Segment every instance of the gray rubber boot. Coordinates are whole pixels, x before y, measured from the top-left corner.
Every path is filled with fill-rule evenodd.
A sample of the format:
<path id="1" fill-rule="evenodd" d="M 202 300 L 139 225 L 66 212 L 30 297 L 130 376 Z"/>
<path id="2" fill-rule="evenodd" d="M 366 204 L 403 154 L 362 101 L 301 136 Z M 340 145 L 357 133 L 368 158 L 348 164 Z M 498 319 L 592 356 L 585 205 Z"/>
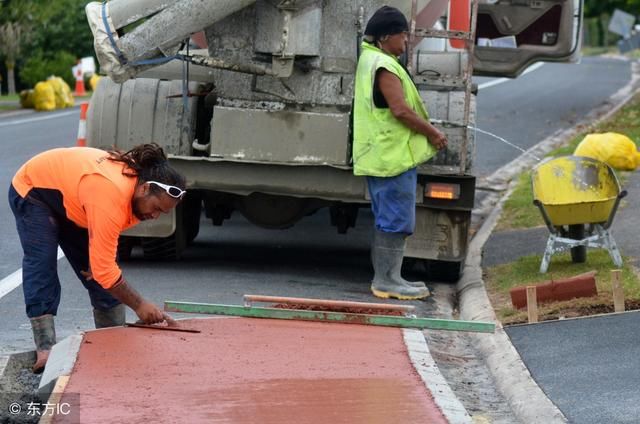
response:
<path id="1" fill-rule="evenodd" d="M 126 309 L 124 304 L 119 304 L 106 311 L 104 311 L 93 309 L 94 321 L 96 329 L 111 327 L 124 326 L 126 318 Z"/>
<path id="2" fill-rule="evenodd" d="M 37 374 L 41 373 L 44 369 L 51 349 L 56 342 L 56 337 L 54 320 L 54 316 L 50 314 L 39 316 L 38 317 L 30 318 L 34 340 L 36 347 L 36 361 L 32 367 L 32 371 Z"/>
<path id="3" fill-rule="evenodd" d="M 401 277 L 401 268 L 404 255 L 405 235 L 398 233 L 389 233 L 381 232 L 376 230 L 374 234 L 374 241 L 372 251 L 372 261 L 375 272 L 371 287 L 373 294 L 378 297 L 385 298 L 394 298 L 404 300 L 411 300 L 424 298 L 430 295 L 429 291 L 422 282 L 418 282 L 412 283 L 405 280 Z"/>
<path id="4" fill-rule="evenodd" d="M 374 229 L 373 241 L 371 249 L 371 261 L 374 262 L 374 256 L 379 246 L 382 246 L 383 249 L 401 249 L 404 257 L 404 252 L 406 241 L 404 234 L 394 233 L 386 233 Z M 426 284 L 421 281 L 415 281 L 415 282 L 404 280 L 401 275 L 402 260 L 400 260 L 399 264 L 400 265 L 391 270 L 392 278 L 402 282 L 407 285 L 418 288 L 426 288 Z M 397 244 L 401 242 L 401 246 Z"/>

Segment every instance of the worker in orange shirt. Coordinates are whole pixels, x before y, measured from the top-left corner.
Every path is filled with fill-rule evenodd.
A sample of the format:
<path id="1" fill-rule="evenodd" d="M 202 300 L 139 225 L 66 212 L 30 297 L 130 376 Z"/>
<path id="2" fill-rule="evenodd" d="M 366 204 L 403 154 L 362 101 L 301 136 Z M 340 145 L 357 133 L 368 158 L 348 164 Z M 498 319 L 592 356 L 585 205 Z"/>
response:
<path id="1" fill-rule="evenodd" d="M 37 352 L 37 359 L 32 371 L 40 372 L 44 369 L 51 347 L 56 341 L 54 321 L 60 300 L 61 288 L 57 273 L 57 249 L 59 245 L 90 296 L 96 328 L 124 325 L 126 304 L 147 324 L 165 322 L 173 326 L 174 321 L 155 305 L 143 298 L 125 279 L 116 262 L 118 239 L 122 231 L 144 220 L 155 219 L 176 207 L 185 194 L 185 178 L 169 166 L 165 153 L 157 144 L 143 144 L 124 153 L 85 147 L 60 148 L 47 151 L 37 155 L 25 163 L 14 176 L 9 191 L 10 206 L 14 214 L 23 252 L 23 288 L 27 315 L 30 319 Z"/>

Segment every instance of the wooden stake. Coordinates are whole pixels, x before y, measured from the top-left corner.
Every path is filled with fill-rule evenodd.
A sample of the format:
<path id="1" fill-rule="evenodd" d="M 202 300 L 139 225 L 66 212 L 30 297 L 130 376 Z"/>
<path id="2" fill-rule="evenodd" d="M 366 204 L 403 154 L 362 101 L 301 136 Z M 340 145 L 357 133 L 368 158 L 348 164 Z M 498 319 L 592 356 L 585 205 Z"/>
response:
<path id="1" fill-rule="evenodd" d="M 536 286 L 527 286 L 526 290 L 527 292 L 527 301 L 528 323 L 538 323 L 538 312 L 537 297 L 537 293 Z"/>
<path id="2" fill-rule="evenodd" d="M 625 304 L 624 293 L 621 282 L 621 270 L 612 270 L 611 273 L 612 287 L 613 291 L 614 309 L 615 312 L 625 312 Z"/>

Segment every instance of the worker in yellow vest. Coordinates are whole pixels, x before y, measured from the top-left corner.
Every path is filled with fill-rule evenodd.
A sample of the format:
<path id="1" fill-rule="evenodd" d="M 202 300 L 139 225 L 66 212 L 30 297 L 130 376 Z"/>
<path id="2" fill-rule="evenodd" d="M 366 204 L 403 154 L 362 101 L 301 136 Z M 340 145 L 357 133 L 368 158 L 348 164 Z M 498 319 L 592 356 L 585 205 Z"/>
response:
<path id="1" fill-rule="evenodd" d="M 366 176 L 375 220 L 375 227 L 371 254 L 374 272 L 371 288 L 374 296 L 408 300 L 425 298 L 430 294 L 424 282 L 410 282 L 402 278 L 400 273 L 407 236 L 412 234 L 415 228 L 415 214 L 417 175 L 417 166 L 433 157 L 439 149 L 447 148 L 447 137 L 430 123 L 428 114 L 416 87 L 406 69 L 397 58 L 406 51 L 409 27 L 405 16 L 396 8 L 384 6 L 375 12 L 367 24 L 356 73 L 354 101 L 354 132 L 353 149 L 354 175 Z"/>

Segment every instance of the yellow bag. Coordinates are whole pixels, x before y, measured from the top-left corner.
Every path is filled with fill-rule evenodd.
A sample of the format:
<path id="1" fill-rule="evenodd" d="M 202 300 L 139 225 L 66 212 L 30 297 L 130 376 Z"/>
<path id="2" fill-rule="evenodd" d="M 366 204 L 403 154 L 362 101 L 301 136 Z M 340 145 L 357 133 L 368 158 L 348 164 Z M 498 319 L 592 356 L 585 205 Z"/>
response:
<path id="1" fill-rule="evenodd" d="M 20 91 L 19 95 L 21 107 L 24 108 L 34 108 L 34 90 L 32 89 L 27 89 L 29 90 L 24 90 Z"/>
<path id="2" fill-rule="evenodd" d="M 63 79 L 59 77 L 51 76 L 47 80 L 52 86 L 54 90 L 55 94 L 56 108 L 63 108 L 72 107 L 74 104 L 74 100 L 69 86 Z"/>
<path id="3" fill-rule="evenodd" d="M 39 111 L 50 111 L 56 109 L 56 103 L 54 90 L 52 86 L 49 82 L 38 82 L 34 88 L 34 101 L 35 109 Z"/>
<path id="4" fill-rule="evenodd" d="M 96 73 L 94 73 L 91 77 L 89 81 L 89 84 L 91 91 L 95 91 L 101 77 Z"/>
<path id="5" fill-rule="evenodd" d="M 618 133 L 609 132 L 607 133 L 600 133 L 588 134 L 578 145 L 573 155 L 589 157 L 596 159 L 606 163 L 612 167 L 621 170 L 632 171 L 636 169 L 640 163 L 640 154 L 637 150 L 635 143 L 629 137 Z"/>

